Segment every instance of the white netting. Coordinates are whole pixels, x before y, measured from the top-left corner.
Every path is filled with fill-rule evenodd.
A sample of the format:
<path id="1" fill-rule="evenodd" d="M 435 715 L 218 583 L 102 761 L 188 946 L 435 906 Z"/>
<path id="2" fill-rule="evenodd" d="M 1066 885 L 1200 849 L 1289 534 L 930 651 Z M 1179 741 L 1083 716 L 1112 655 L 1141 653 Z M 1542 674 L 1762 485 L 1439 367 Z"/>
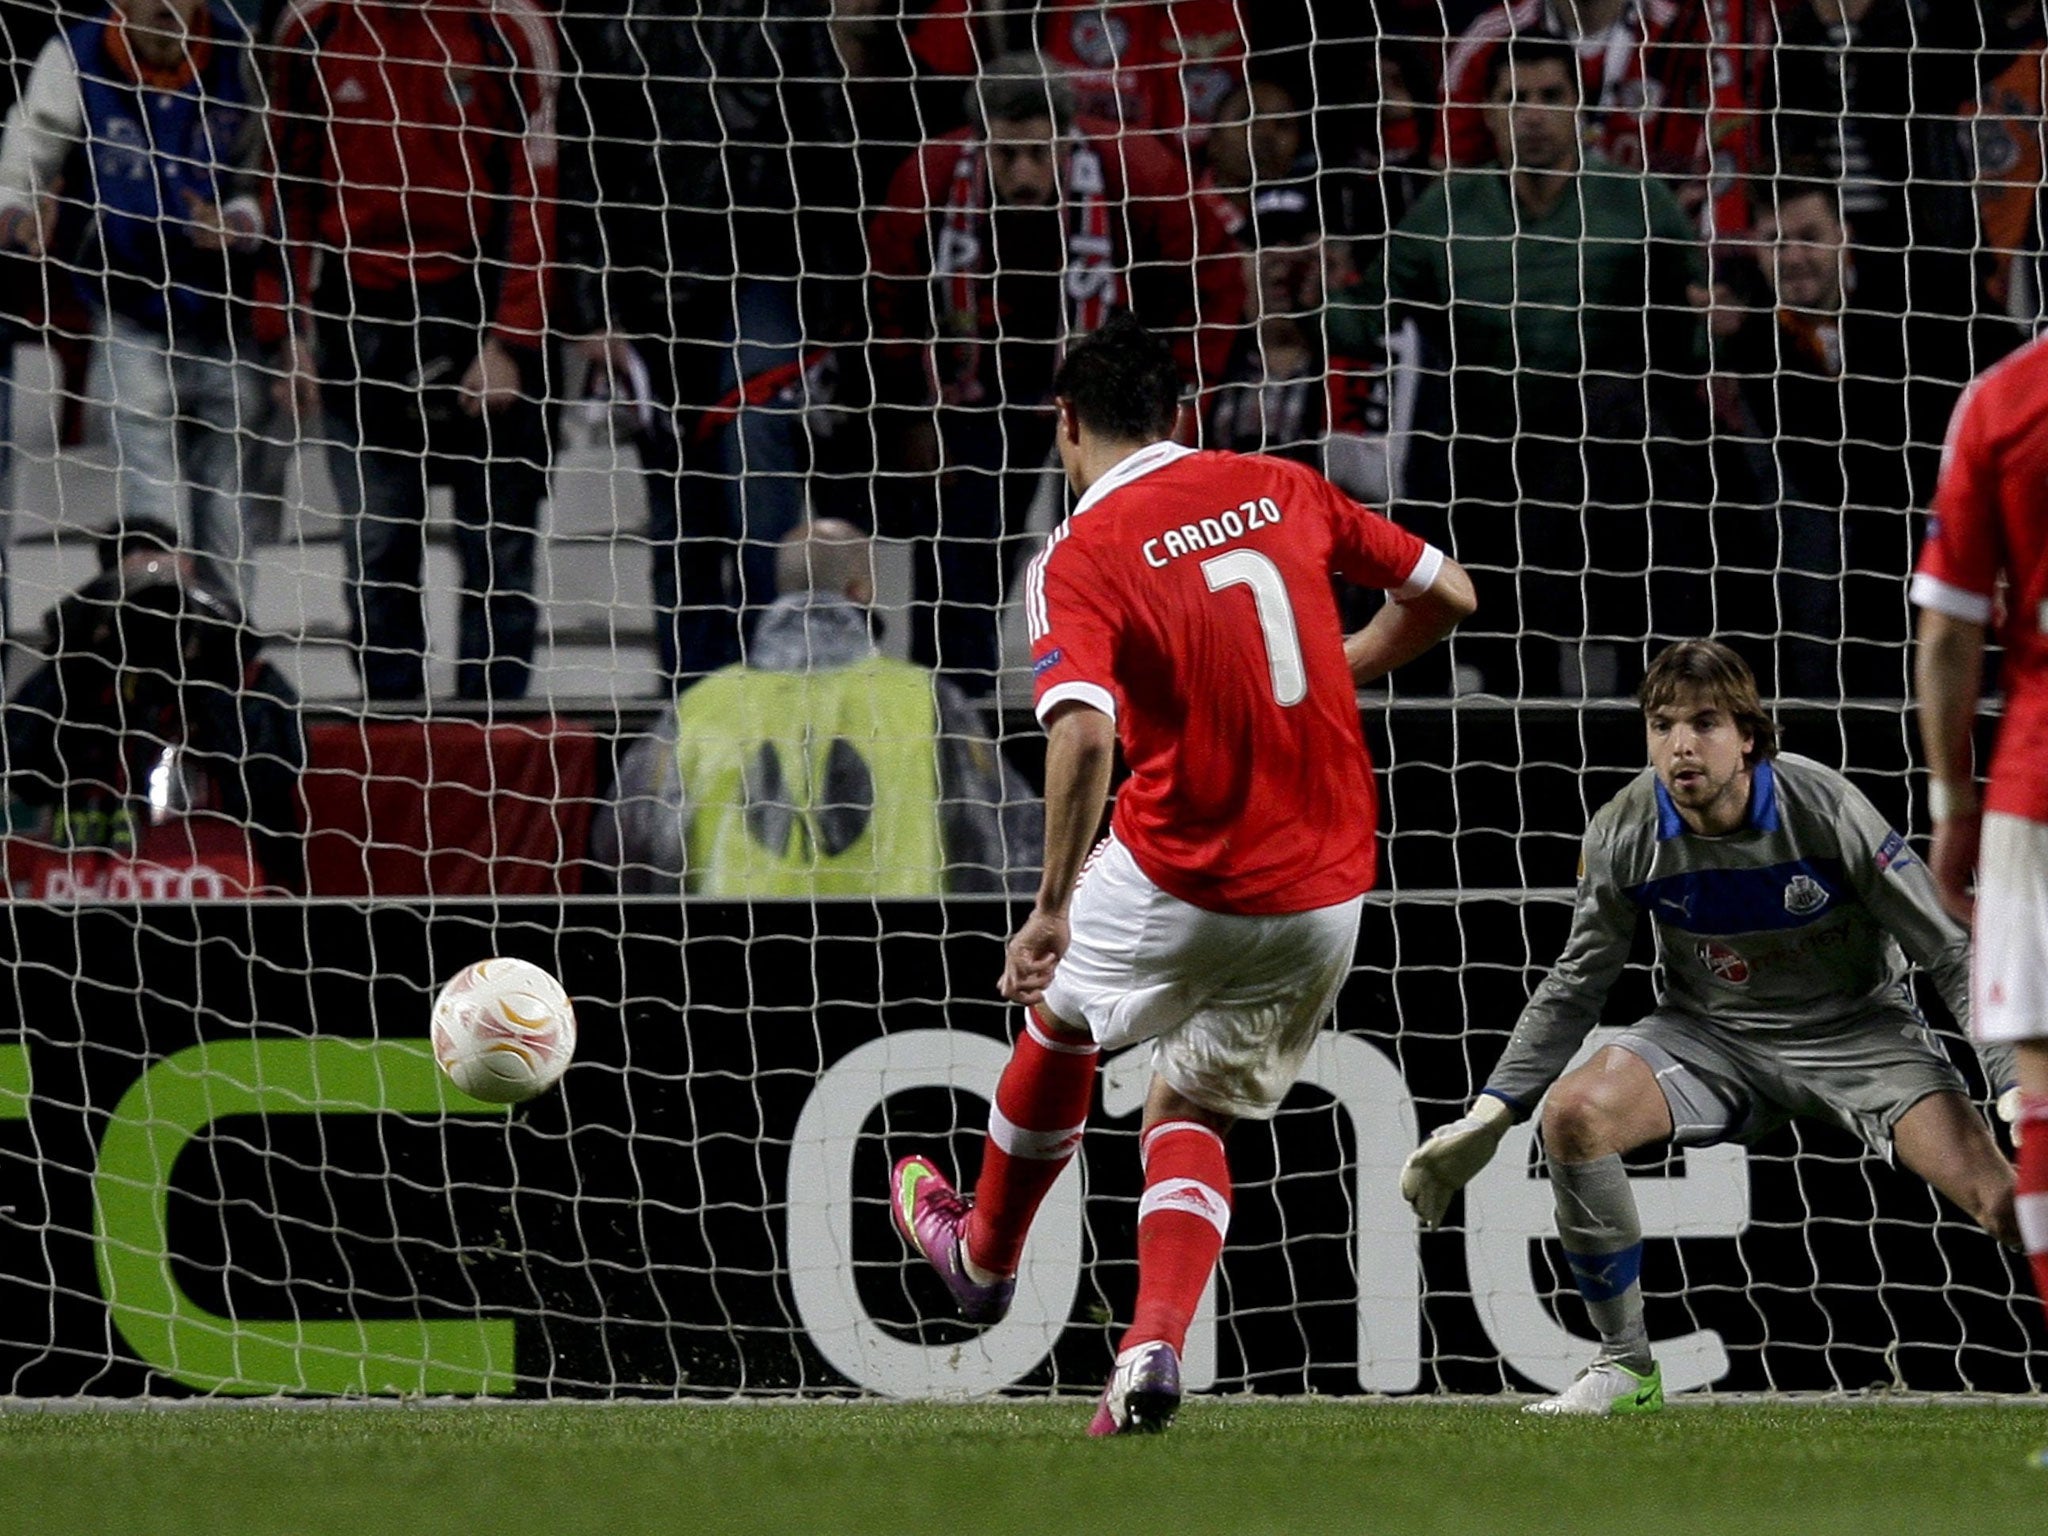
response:
<path id="1" fill-rule="evenodd" d="M 969 1169 L 1010 1019 L 989 992 L 1011 908 L 1037 881 L 1039 743 L 1013 577 L 1066 507 L 1044 396 L 1060 343 L 1125 305 L 1176 339 L 1203 442 L 1301 457 L 1455 554 L 1479 580 L 1482 618 L 1366 708 L 1389 836 L 1355 976 L 1297 1099 L 1234 1142 L 1239 1204 L 1216 1301 L 1192 1336 L 1190 1383 L 1346 1391 L 1556 1386 L 1589 1349 L 1526 1146 L 1510 1146 L 1451 1233 L 1415 1244 L 1393 1177 L 1413 1138 L 1465 1103 L 1562 940 L 1579 832 L 1642 755 L 1630 691 L 1662 638 L 1713 632 L 1745 651 L 1801 751 L 1847 768 L 1898 826 L 1913 823 L 1905 586 L 1949 408 L 1964 380 L 2022 339 L 2039 309 L 2043 15 L 1924 0 L 1380 0 L 1373 6 L 937 1 L 119 0 L 120 7 L 0 3 L 0 208 L 10 883 L 0 1052 L 0 1391 L 931 1391 L 1092 1386 L 1131 1298 L 1138 1060 L 1107 1069 L 1085 1169 L 1053 1194 L 1016 1319 L 978 1344 L 904 1263 L 880 1198 L 890 1153 L 940 1138 Z M 1651 1321 L 1673 1389 L 2034 1388 L 2041 1321 L 2021 1275 L 1953 1211 L 1834 1132 L 1799 1131 L 1644 1177 Z M 585 1058 L 558 1093 L 507 1119 L 452 1100 L 418 1050 L 438 979 L 492 951 L 545 963 L 581 1002 Z M 725 754 L 677 756 L 718 723 L 692 681 L 740 664 Z M 1651 996 L 1632 968 L 1609 1020 Z"/>

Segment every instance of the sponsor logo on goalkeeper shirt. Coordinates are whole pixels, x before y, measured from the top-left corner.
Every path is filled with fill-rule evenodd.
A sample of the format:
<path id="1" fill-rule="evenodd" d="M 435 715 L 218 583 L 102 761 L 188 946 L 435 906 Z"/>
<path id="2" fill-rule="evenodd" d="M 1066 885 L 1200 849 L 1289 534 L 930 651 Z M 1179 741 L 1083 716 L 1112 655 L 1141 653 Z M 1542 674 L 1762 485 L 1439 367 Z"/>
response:
<path id="1" fill-rule="evenodd" d="M 1696 955 L 1709 974 L 1721 981 L 1738 986 L 1747 984 L 1751 976 L 1751 967 L 1747 958 L 1729 945 L 1715 940 L 1702 940 L 1696 944 Z"/>
<path id="2" fill-rule="evenodd" d="M 1895 830 L 1890 832 L 1878 850 L 1874 862 L 1879 872 L 1896 872 L 1914 866 L 1915 860 L 1903 835 Z"/>

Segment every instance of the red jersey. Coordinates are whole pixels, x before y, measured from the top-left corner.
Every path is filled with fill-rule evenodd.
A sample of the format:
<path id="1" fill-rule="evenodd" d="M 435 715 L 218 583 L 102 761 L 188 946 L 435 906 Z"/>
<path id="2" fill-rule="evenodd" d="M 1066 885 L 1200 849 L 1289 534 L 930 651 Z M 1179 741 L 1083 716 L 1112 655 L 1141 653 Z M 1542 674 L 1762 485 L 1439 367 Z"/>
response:
<path id="1" fill-rule="evenodd" d="M 1911 589 L 1913 603 L 1971 623 L 1994 625 L 2005 654 L 2002 674 L 2006 705 L 1990 773 L 1986 809 L 2048 823 L 2048 338 L 2029 344 L 1980 376 L 1962 396 L 1949 429 L 1931 521 Z"/>
<path id="2" fill-rule="evenodd" d="M 1236 0 L 1137 0 L 1133 3 L 1102 5 L 1096 0 L 1053 0 L 1046 8 L 1045 44 L 1048 55 L 1068 72 L 1079 111 L 1115 122 L 1127 130 L 1161 132 L 1184 129 L 1189 147 L 1199 146 L 1229 93 L 1243 83 L 1247 48 Z"/>
<path id="3" fill-rule="evenodd" d="M 376 292 L 474 278 L 480 263 L 498 288 L 493 331 L 509 345 L 540 346 L 555 223 L 557 50 L 551 22 L 533 0 L 295 0 L 277 31 L 272 133 L 297 303 L 306 302 L 315 250 L 346 261 L 351 282 Z"/>
<path id="4" fill-rule="evenodd" d="M 1412 597 L 1433 583 L 1443 556 L 1421 540 L 1351 501 L 1316 472 L 1286 460 L 1188 449 L 1162 441 L 1131 455 L 1093 486 L 1028 570 L 1026 596 L 1039 718 L 1064 700 L 1080 700 L 1113 716 L 1131 775 L 1117 799 L 1112 829 L 1155 885 L 1192 905 L 1218 912 L 1265 916 L 1331 906 L 1369 890 L 1375 874 L 1376 799 L 1330 576 Z"/>

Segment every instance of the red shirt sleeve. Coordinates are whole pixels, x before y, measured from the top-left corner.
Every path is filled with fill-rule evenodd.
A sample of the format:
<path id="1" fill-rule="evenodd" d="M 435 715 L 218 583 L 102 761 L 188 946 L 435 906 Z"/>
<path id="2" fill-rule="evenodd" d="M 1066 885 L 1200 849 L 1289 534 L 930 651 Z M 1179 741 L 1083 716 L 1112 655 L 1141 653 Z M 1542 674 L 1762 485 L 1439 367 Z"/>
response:
<path id="1" fill-rule="evenodd" d="M 1966 391 L 1956 407 L 1944 449 L 1931 520 L 1910 593 L 1915 604 L 1973 623 L 1989 623 L 1999 574 L 2004 562 L 1997 511 L 1997 474 L 1985 439 L 1986 393 L 1980 380 Z"/>
<path id="2" fill-rule="evenodd" d="M 1117 629 L 1113 606 L 1103 600 L 1104 577 L 1094 569 L 1086 551 L 1069 544 L 1062 529 L 1027 570 L 1025 593 L 1027 625 L 1032 643 L 1035 713 L 1042 722 L 1055 704 L 1072 699 L 1089 705 L 1116 719 L 1118 704 L 1113 667 Z"/>
<path id="3" fill-rule="evenodd" d="M 1417 596 L 1433 583 L 1444 558 L 1440 552 L 1416 535 L 1354 501 L 1327 481 L 1321 481 L 1322 498 L 1331 522 L 1333 570 L 1355 585 L 1391 592 L 1399 600 Z"/>

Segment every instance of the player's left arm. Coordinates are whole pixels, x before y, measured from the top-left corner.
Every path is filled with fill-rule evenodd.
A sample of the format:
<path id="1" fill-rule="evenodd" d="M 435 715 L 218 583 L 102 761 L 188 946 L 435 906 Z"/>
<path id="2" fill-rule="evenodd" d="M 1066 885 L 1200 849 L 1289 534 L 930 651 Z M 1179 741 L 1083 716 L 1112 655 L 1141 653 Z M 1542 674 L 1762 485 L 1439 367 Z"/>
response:
<path id="1" fill-rule="evenodd" d="M 1071 698 L 1056 702 L 1047 713 L 1048 745 L 1045 790 L 1045 851 L 1039 891 L 1030 916 L 1009 943 L 1000 989 L 1005 998 L 1028 1006 L 1039 1003 L 1068 942 L 1068 910 L 1082 868 L 1095 841 L 1111 779 L 1116 739 L 1113 717 L 1087 703 Z"/>

